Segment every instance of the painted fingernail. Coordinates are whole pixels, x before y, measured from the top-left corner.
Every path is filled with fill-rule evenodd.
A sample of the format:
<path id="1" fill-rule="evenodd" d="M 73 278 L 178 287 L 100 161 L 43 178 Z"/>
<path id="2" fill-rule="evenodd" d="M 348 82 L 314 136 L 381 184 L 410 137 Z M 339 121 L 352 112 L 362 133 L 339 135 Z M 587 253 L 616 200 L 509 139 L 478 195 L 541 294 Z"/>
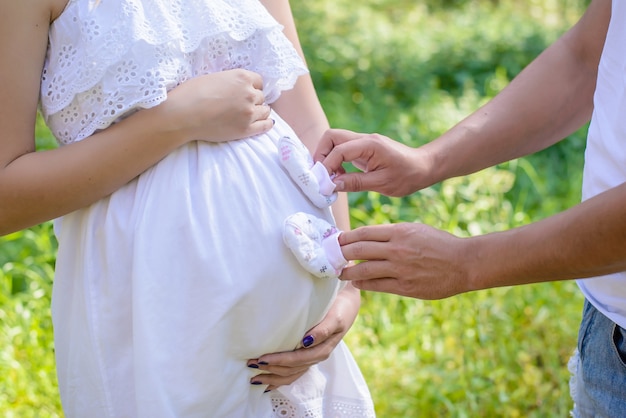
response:
<path id="1" fill-rule="evenodd" d="M 272 120 L 272 124 L 275 125 L 276 121 L 274 119 L 270 119 Z"/>
<path id="2" fill-rule="evenodd" d="M 248 367 L 251 368 L 258 369 L 259 367 L 258 365 L 253 363 L 254 364 L 249 364 Z"/>
<path id="3" fill-rule="evenodd" d="M 261 361 L 257 363 L 260 365 L 269 365 L 269 363 L 264 361 Z"/>
<path id="4" fill-rule="evenodd" d="M 250 383 L 253 385 L 262 385 L 263 383 L 259 381 L 253 380 Z"/>
<path id="5" fill-rule="evenodd" d="M 266 393 L 267 393 L 271 391 L 270 389 L 267 389 L 263 392 Z"/>
<path id="6" fill-rule="evenodd" d="M 308 347 L 312 345 L 314 342 L 314 337 L 310 335 L 307 335 L 302 341 L 302 343 L 304 347 Z"/>

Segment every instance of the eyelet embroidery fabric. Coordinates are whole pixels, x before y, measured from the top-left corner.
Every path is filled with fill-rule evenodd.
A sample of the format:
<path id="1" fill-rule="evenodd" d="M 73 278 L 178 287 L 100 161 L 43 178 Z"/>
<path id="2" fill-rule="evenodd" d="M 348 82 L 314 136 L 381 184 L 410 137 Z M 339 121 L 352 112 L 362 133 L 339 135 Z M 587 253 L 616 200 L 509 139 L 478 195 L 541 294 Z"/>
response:
<path id="1" fill-rule="evenodd" d="M 374 418 L 372 410 L 367 408 L 362 405 L 357 405 L 354 401 L 335 398 L 323 405 L 322 402 L 317 402 L 317 405 L 311 406 L 316 402 L 310 402 L 303 408 L 299 408 L 281 395 L 277 393 L 272 395 L 273 418 L 322 418 L 326 417 L 341 418 Z"/>
<path id="2" fill-rule="evenodd" d="M 230 69 L 243 68 L 260 73 L 264 79 L 267 103 L 275 101 L 283 90 L 292 88 L 298 76 L 307 72 L 306 67 L 293 47 L 282 33 L 282 28 L 257 0 L 118 0 L 114 1 L 70 0 L 63 14 L 52 24 L 48 52 L 42 75 L 41 106 L 45 120 L 60 144 L 66 144 L 83 139 L 137 109 L 153 107 L 166 99 L 168 90 L 193 77 Z"/>

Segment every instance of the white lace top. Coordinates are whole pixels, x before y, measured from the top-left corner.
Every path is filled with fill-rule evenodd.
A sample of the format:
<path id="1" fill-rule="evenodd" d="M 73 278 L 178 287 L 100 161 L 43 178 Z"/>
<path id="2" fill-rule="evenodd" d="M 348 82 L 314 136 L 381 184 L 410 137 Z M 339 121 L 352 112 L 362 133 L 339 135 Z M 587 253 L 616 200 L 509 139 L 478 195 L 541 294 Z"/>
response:
<path id="1" fill-rule="evenodd" d="M 66 144 L 83 139 L 137 109 L 153 107 L 165 100 L 168 90 L 195 76 L 236 68 L 245 68 L 259 73 L 264 77 L 266 100 L 269 104 L 277 99 L 281 91 L 293 87 L 297 77 L 306 72 L 306 67 L 291 44 L 282 32 L 282 28 L 257 0 L 70 0 L 64 12 L 51 26 L 49 48 L 42 75 L 41 94 L 41 107 L 45 120 L 60 144 Z"/>

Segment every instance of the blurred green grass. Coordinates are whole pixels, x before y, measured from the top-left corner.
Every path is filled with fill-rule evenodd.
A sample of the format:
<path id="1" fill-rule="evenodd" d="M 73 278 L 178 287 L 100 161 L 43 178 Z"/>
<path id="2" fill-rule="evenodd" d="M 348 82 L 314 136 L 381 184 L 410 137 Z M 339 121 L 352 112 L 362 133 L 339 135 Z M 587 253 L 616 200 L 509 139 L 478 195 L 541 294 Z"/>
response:
<path id="1" fill-rule="evenodd" d="M 332 125 L 364 132 L 379 132 L 412 145 L 427 143 L 498 92 L 518 71 L 577 19 L 587 2 L 574 0 L 492 1 L 449 0 L 445 1 L 365 0 L 356 4 L 347 0 L 292 3 L 311 72 Z M 368 381 L 380 417 L 565 417 L 571 407 L 566 364 L 575 344 L 582 299 L 573 282 L 560 282 L 477 292 L 439 301 L 421 301 L 374 293 L 364 293 L 360 317 L 346 338 Z M 353 226 L 404 221 L 425 222 L 463 236 L 505 229 L 548 216 L 578 202 L 585 128 L 566 141 L 535 156 L 521 159 L 463 178 L 453 179 L 405 198 L 387 198 L 374 193 L 354 193 L 350 197 Z M 50 301 L 56 243 L 50 222 L 0 238 L 0 413 L 6 417 L 61 417 L 54 367 Z M 40 120 L 37 128 L 38 148 L 51 148 L 54 142 Z"/>

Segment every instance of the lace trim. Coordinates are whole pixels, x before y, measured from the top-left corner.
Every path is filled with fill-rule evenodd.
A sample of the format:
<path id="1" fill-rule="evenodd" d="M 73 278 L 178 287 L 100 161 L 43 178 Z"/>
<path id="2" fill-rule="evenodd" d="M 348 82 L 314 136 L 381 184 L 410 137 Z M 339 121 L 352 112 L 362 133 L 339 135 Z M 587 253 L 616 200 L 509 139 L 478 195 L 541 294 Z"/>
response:
<path id="1" fill-rule="evenodd" d="M 335 397 L 325 401 L 321 398 L 311 400 L 305 404 L 300 405 L 296 405 L 278 393 L 273 393 L 271 397 L 273 409 L 273 417 L 278 418 L 322 418 L 326 417 L 341 418 L 374 418 L 375 416 L 373 405 L 370 400 L 351 399 Z"/>
<path id="2" fill-rule="evenodd" d="M 293 87 L 298 76 L 306 73 L 305 65 L 282 32 L 282 28 L 257 0 L 136 0 L 100 1 L 97 6 L 90 0 L 72 0 L 63 13 L 52 25 L 48 53 L 42 76 L 41 99 L 42 112 L 48 124 L 60 143 L 68 143 L 85 138 L 97 130 L 108 126 L 134 109 L 153 107 L 166 99 L 167 91 L 186 80 L 196 76 L 236 68 L 244 68 L 261 73 L 265 82 L 266 101 L 270 103 L 277 99 L 282 91 Z"/>

